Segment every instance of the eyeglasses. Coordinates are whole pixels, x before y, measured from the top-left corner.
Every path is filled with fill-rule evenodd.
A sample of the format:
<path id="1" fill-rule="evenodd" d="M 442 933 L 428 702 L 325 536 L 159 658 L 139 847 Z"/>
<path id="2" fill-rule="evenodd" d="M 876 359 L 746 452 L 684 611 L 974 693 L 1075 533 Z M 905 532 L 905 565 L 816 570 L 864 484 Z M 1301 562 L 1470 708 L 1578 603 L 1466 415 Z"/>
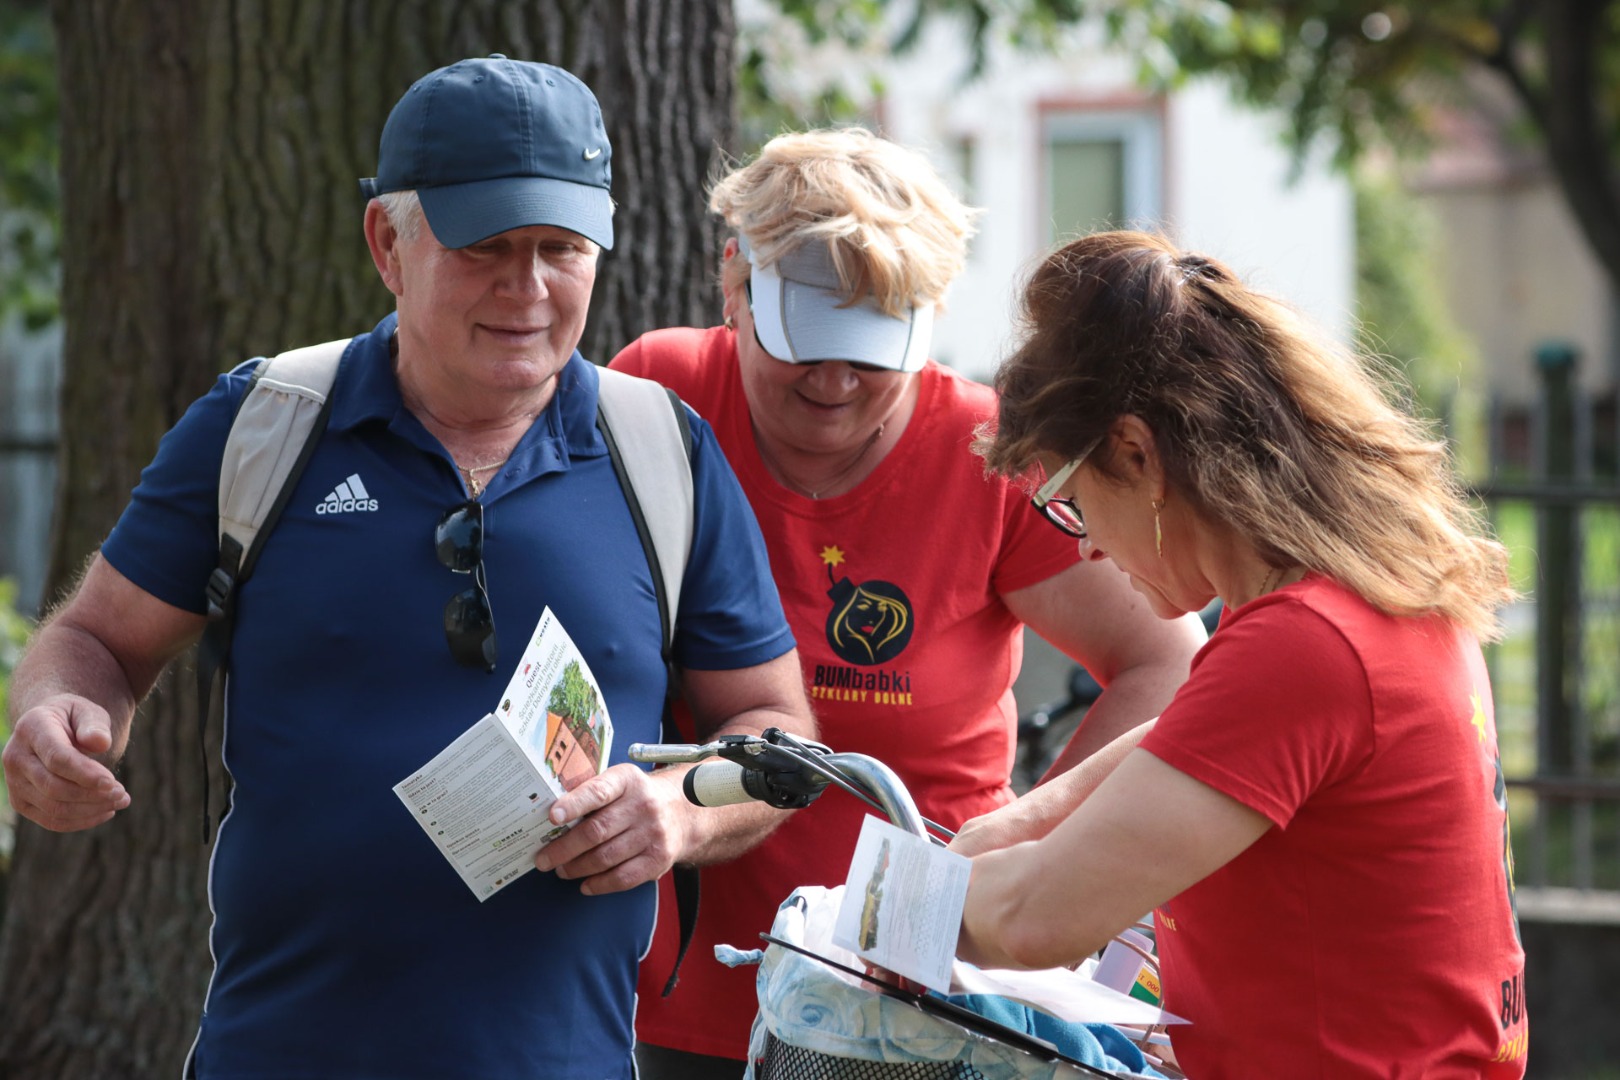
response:
<path id="1" fill-rule="evenodd" d="M 483 561 L 484 509 L 481 503 L 470 500 L 446 510 L 435 527 L 435 551 L 439 562 L 454 573 L 473 575 L 473 587 L 456 594 L 447 603 L 444 610 L 444 630 L 449 649 L 457 663 L 493 673 L 496 666 L 497 644 Z"/>
<path id="2" fill-rule="evenodd" d="M 1056 493 L 1081 464 L 1089 453 L 1089 449 L 1070 461 L 1056 472 L 1043 484 L 1032 498 L 1031 503 L 1046 519 L 1063 532 L 1078 539 L 1086 538 L 1087 532 L 1081 511 L 1072 498 L 1057 498 Z"/>

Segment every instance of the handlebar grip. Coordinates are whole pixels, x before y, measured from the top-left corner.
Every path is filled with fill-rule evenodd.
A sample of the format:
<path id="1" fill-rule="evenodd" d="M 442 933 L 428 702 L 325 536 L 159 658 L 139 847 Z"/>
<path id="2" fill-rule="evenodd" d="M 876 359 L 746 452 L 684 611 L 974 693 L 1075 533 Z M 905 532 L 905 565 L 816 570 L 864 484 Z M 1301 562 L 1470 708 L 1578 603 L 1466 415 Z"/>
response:
<path id="1" fill-rule="evenodd" d="M 640 763 L 655 764 L 673 764 L 690 762 L 697 759 L 704 748 L 693 744 L 655 744 L 633 743 L 628 747 L 627 754 L 629 760 Z"/>
<path id="2" fill-rule="evenodd" d="M 728 760 L 716 759 L 703 762 L 686 773 L 683 782 L 683 789 L 688 801 L 698 806 L 715 807 L 754 801 L 758 797 L 748 790 L 746 779 L 750 774 L 743 766 Z"/>

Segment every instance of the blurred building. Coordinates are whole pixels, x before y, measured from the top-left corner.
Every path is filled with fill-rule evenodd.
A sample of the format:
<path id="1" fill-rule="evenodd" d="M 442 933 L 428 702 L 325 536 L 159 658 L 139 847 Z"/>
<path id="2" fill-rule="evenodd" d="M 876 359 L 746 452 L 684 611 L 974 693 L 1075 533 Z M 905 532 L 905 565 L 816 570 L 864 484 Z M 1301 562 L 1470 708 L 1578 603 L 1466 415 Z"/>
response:
<path id="1" fill-rule="evenodd" d="M 1538 469 L 1536 446 L 1542 383 L 1534 357 L 1539 347 L 1556 343 L 1574 348 L 1572 437 L 1578 475 L 1620 475 L 1620 311 L 1612 284 L 1580 229 L 1539 147 L 1527 140 L 1518 106 L 1500 86 L 1483 79 L 1475 81 L 1470 107 L 1438 114 L 1439 137 L 1431 155 L 1403 173 L 1406 187 L 1438 223 L 1439 246 L 1446 256 L 1439 264 L 1447 305 L 1462 330 L 1472 339 L 1483 361 L 1492 472 L 1524 473 Z"/>
<path id="2" fill-rule="evenodd" d="M 1439 221 L 1446 258 L 1443 269 L 1448 305 L 1460 324 L 1475 339 L 1486 362 L 1492 392 L 1510 402 L 1528 403 L 1537 393 L 1530 358 L 1539 344 L 1556 339 L 1574 345 L 1581 357 L 1577 380 L 1587 392 L 1612 394 L 1620 376 L 1620 324 L 1608 279 L 1584 238 L 1538 146 L 1527 142 L 1516 105 L 1493 83 L 1480 79 L 1474 87 L 1473 108 L 1438 114 L 1439 137 L 1431 155 L 1405 173 L 1406 186 Z"/>
<path id="3" fill-rule="evenodd" d="M 1112 226 L 1162 230 L 1180 244 L 1221 258 L 1248 280 L 1289 300 L 1341 339 L 1349 336 L 1354 298 L 1354 201 L 1347 182 L 1318 161 L 1296 168 L 1281 141 L 1282 119 L 1236 103 L 1222 83 L 1202 79 L 1170 94 L 1148 94 L 1137 87 L 1137 58 L 1107 47 L 1080 27 L 1056 56 L 992 48 L 983 75 L 967 80 L 971 57 L 961 24 L 936 18 L 915 50 L 883 62 L 871 114 L 886 136 L 929 151 L 972 203 L 985 209 L 967 270 L 953 287 L 935 339 L 935 357 L 977 378 L 988 378 L 1008 345 L 1018 285 L 1041 257 L 1062 240 Z"/>
<path id="4" fill-rule="evenodd" d="M 16 603 L 21 610 L 33 614 L 41 603 L 48 559 L 48 541 L 54 493 L 60 341 L 60 329 L 40 334 L 25 333 L 15 320 L 0 322 L 0 578 L 12 578 L 16 584 Z"/>

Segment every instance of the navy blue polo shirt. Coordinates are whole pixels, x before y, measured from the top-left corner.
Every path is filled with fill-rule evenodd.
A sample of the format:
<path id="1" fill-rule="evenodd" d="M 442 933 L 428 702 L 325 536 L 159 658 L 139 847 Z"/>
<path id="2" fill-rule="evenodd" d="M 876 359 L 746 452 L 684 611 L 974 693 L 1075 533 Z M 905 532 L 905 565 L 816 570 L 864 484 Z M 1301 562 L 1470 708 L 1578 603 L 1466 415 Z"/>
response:
<path id="1" fill-rule="evenodd" d="M 242 587 L 227 696 L 225 759 L 235 786 L 211 865 L 214 970 L 194 1057 L 200 1078 L 629 1078 L 636 963 L 654 924 L 655 888 L 587 898 L 551 873 L 531 872 L 480 904 L 424 834 L 391 790 L 495 705 L 544 606 L 551 606 L 598 678 L 615 725 L 612 762 L 634 741 L 657 741 L 664 687 L 658 610 L 648 565 L 595 422 L 598 372 L 576 352 L 560 375 L 557 392 L 484 493 L 486 574 L 501 650 L 494 675 L 455 664 L 442 635 L 444 603 L 470 583 L 436 561 L 432 531 L 442 512 L 466 498 L 450 456 L 403 406 L 388 350 L 394 316 L 352 343 L 339 374 L 329 426 L 248 582 Z M 753 516 L 706 423 L 692 417 L 696 532 L 680 602 L 675 657 L 686 668 L 720 670 L 755 666 L 793 647 Z M 217 551 L 217 488 L 224 441 L 252 365 L 224 375 L 166 436 L 101 554 L 136 585 L 168 603 L 200 614 Z"/>

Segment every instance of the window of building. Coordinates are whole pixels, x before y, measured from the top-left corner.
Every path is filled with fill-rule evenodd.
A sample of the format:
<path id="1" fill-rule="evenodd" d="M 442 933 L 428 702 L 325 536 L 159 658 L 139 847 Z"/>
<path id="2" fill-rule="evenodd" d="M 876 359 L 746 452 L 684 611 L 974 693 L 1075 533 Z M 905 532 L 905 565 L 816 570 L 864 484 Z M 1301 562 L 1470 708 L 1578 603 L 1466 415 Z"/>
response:
<path id="1" fill-rule="evenodd" d="M 1051 110 L 1043 118 L 1043 140 L 1045 152 L 1045 240 L 1048 244 L 1067 238 L 1111 228 L 1157 226 L 1163 218 L 1163 175 L 1162 122 L 1156 109 L 1076 109 Z"/>

